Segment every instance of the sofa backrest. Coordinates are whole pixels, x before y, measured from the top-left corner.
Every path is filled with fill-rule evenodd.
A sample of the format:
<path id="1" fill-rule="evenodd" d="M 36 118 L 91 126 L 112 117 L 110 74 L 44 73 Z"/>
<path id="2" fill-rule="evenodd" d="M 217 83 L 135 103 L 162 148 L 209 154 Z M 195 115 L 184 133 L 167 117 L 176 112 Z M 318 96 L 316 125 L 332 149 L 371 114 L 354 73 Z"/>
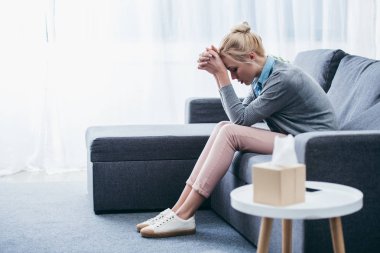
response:
<path id="1" fill-rule="evenodd" d="M 305 51 L 298 53 L 296 57 L 292 63 L 297 66 L 303 70 L 316 80 L 320 85 L 326 93 L 330 87 L 336 71 L 341 60 L 346 54 L 345 52 L 339 49 L 335 50 L 329 49 L 319 49 L 313 50 Z"/>
<path id="2" fill-rule="evenodd" d="M 358 56 L 346 55 L 341 61 L 335 75 L 330 88 L 327 94 L 334 108 L 338 120 L 339 128 L 343 130 L 380 130 L 380 61 L 370 59 Z"/>

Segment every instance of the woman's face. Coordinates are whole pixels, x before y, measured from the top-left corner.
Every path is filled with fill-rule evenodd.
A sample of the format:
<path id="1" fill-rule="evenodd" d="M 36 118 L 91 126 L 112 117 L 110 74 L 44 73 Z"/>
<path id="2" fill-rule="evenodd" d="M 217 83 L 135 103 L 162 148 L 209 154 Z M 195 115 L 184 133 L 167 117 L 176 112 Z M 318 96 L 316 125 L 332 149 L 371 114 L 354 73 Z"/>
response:
<path id="1" fill-rule="evenodd" d="M 236 60 L 229 55 L 222 55 L 221 59 L 228 70 L 230 71 L 231 77 L 233 80 L 236 79 L 241 83 L 245 84 L 246 85 L 250 85 L 253 81 L 256 76 L 260 73 L 260 69 L 257 68 L 256 64 L 251 63 L 252 59 L 251 60 L 249 56 L 247 56 L 247 61 L 245 62 L 241 62 Z"/>

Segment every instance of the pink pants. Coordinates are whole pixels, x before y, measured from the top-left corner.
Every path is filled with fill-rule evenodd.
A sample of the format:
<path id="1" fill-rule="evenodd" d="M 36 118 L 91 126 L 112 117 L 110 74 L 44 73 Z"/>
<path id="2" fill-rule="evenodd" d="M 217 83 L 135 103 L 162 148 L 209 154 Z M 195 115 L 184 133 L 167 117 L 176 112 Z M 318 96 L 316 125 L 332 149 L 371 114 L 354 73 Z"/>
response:
<path id="1" fill-rule="evenodd" d="M 275 136 L 285 136 L 282 134 L 253 127 L 240 126 L 227 121 L 224 121 L 217 124 L 214 129 L 199 158 L 186 184 L 203 196 L 207 198 L 227 171 L 232 161 L 235 151 L 239 150 L 240 151 L 253 152 L 265 154 L 270 154 L 273 152 L 274 140 Z"/>

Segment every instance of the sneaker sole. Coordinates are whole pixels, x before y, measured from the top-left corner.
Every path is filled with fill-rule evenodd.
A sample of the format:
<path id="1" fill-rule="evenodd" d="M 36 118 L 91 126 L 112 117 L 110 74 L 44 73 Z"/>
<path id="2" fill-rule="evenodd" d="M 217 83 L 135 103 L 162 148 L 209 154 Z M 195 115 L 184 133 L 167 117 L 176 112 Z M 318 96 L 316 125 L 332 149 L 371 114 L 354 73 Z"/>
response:
<path id="1" fill-rule="evenodd" d="M 148 226 L 150 225 L 145 225 L 143 226 L 136 226 L 137 233 L 138 232 L 142 231 L 140 230 Z"/>
<path id="2" fill-rule="evenodd" d="M 177 231 L 162 233 L 155 233 L 150 231 L 146 231 L 142 233 L 141 234 L 142 237 L 151 238 L 160 238 L 171 237 L 187 235 L 191 235 L 196 233 L 196 229 L 192 229 L 190 230 L 185 230 Z"/>

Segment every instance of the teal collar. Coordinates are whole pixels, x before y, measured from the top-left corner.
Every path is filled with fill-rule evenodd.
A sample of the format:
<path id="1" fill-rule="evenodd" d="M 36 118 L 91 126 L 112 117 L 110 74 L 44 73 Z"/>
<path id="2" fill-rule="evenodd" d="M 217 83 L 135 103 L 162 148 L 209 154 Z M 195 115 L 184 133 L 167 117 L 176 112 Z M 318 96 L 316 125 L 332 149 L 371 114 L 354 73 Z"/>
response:
<path id="1" fill-rule="evenodd" d="M 262 85 L 266 82 L 270 75 L 272 71 L 273 67 L 275 61 L 273 57 L 269 56 L 268 56 L 265 64 L 261 73 L 260 77 L 258 78 L 258 82 L 262 84 Z"/>
<path id="2" fill-rule="evenodd" d="M 259 77 L 255 79 L 254 80 L 252 84 L 253 91 L 255 92 L 256 96 L 260 95 L 261 91 L 263 88 L 265 83 L 269 77 L 273 69 L 274 63 L 275 63 L 275 59 L 273 57 L 269 56 L 268 55 L 262 71 Z"/>

